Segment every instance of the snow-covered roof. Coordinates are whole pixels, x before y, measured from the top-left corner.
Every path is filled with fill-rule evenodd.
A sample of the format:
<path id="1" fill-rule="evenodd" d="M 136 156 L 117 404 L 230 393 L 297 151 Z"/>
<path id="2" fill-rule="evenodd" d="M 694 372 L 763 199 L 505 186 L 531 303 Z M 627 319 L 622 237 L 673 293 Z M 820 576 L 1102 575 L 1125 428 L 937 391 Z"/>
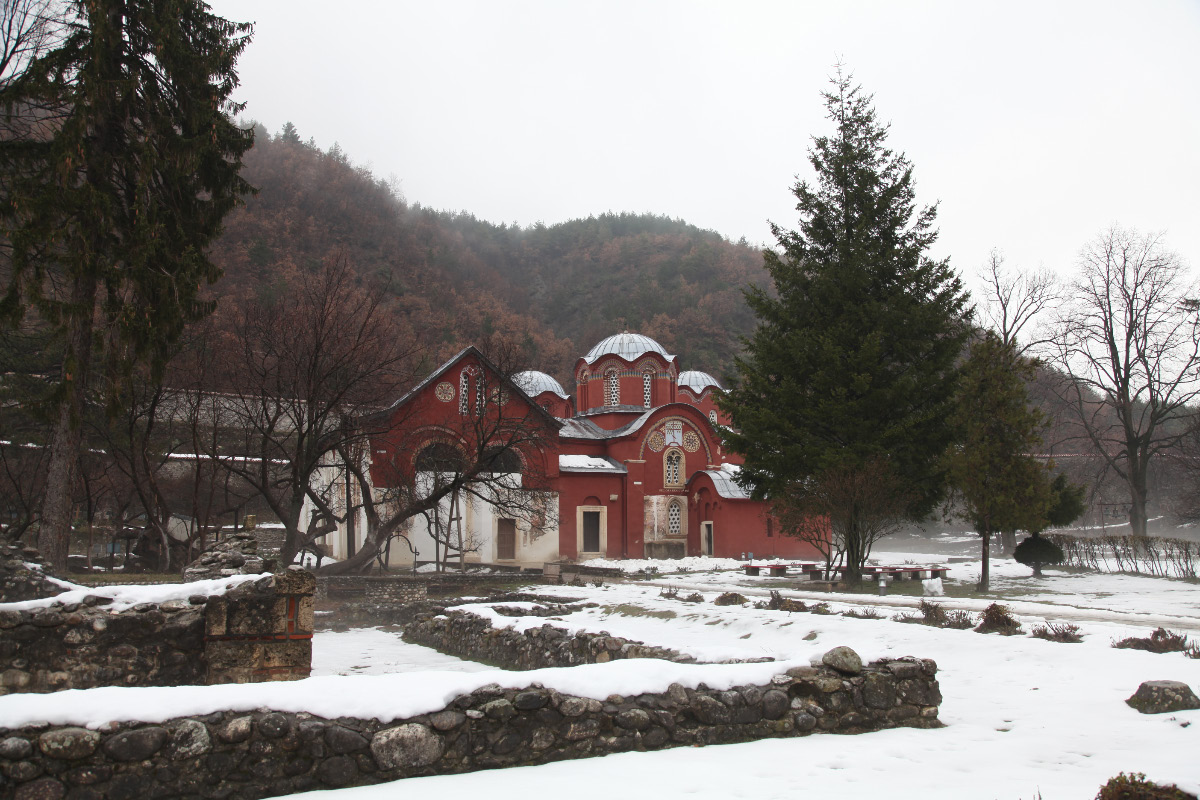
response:
<path id="1" fill-rule="evenodd" d="M 626 467 L 612 459 L 587 455 L 565 454 L 559 456 L 559 471 L 578 472 L 627 473 Z"/>
<path id="2" fill-rule="evenodd" d="M 652 352 L 660 354 L 669 361 L 676 357 L 667 353 L 665 349 L 657 342 L 649 337 L 626 331 L 606 338 L 594 346 L 584 357 L 585 362 L 590 365 L 605 355 L 616 355 L 628 361 L 632 361 L 645 353 Z"/>
<path id="3" fill-rule="evenodd" d="M 565 399 L 569 397 L 560 383 L 547 373 L 534 370 L 519 372 L 513 376 L 513 381 L 528 395 L 532 398 L 548 390 Z"/>
<path id="4" fill-rule="evenodd" d="M 679 374 L 677 382 L 678 386 L 690 388 L 696 395 L 702 394 L 704 390 L 710 387 L 723 388 L 716 378 L 710 374 L 705 372 L 693 370 L 688 370 Z"/>

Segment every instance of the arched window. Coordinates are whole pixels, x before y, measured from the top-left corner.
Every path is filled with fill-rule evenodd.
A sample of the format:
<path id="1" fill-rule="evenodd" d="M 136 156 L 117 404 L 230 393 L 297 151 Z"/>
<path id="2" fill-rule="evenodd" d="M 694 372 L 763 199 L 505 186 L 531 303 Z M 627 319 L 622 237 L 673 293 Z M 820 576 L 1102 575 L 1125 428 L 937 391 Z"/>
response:
<path id="1" fill-rule="evenodd" d="M 459 410 L 461 415 L 466 415 L 469 409 L 470 369 L 465 369 L 460 373 L 459 390 Z"/>
<path id="2" fill-rule="evenodd" d="M 619 381 L 618 373 L 615 369 L 611 369 L 605 373 L 604 381 L 605 393 L 605 406 L 616 406 L 620 404 Z"/>
<path id="3" fill-rule="evenodd" d="M 681 504 L 677 501 L 672 501 L 668 507 L 668 534 L 674 536 L 682 535 L 682 513 Z"/>
<path id="4" fill-rule="evenodd" d="M 716 410 L 710 410 L 709 414 L 709 418 L 710 422 L 714 428 L 718 426 L 718 416 Z"/>
<path id="5" fill-rule="evenodd" d="M 653 372 L 647 370 L 642 374 L 643 396 L 644 407 L 648 408 L 652 407 L 652 396 Z"/>
<path id="6" fill-rule="evenodd" d="M 484 472 L 497 473 L 520 473 L 522 469 L 521 458 L 513 447 L 493 447 L 488 449 L 483 453 L 482 461 L 485 466 Z"/>
<path id="7" fill-rule="evenodd" d="M 679 487 L 683 485 L 683 453 L 679 450 L 673 449 L 667 451 L 664 458 L 664 485 L 670 487 Z"/>
<path id="8" fill-rule="evenodd" d="M 423 472 L 433 472 L 446 473 L 457 472 L 462 469 L 462 456 L 458 449 L 452 445 L 444 442 L 432 442 L 419 451 L 415 464 L 417 470 Z"/>
<path id="9" fill-rule="evenodd" d="M 483 415 L 486 402 L 486 388 L 482 373 L 476 373 L 476 398 L 475 402 L 477 415 Z"/>

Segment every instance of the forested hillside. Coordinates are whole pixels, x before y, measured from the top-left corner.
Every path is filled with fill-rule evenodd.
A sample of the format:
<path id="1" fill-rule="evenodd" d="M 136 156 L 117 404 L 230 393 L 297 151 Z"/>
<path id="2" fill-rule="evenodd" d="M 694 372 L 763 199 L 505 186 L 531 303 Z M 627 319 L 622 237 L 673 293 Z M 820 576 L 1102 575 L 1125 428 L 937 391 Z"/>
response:
<path id="1" fill-rule="evenodd" d="M 275 137 L 260 128 L 253 150 L 247 155 L 244 175 L 259 191 L 227 219 L 224 234 L 211 253 L 226 275 L 215 289 L 219 296 L 271 298 L 299 270 L 311 270 L 327 259 L 342 254 L 365 280 L 379 281 L 395 298 L 407 327 L 428 339 L 431 361 L 491 335 L 520 346 L 529 365 L 550 372 L 567 384 L 574 360 L 599 339 L 625 328 L 650 335 L 680 357 L 682 367 L 724 374 L 753 322 L 740 291 L 745 284 L 766 282 L 759 250 L 666 217 L 611 213 L 550 226 L 539 224 L 526 228 L 488 223 L 466 213 L 450 213 L 408 204 L 366 168 L 356 167 L 338 147 L 324 153 L 290 131 Z"/>

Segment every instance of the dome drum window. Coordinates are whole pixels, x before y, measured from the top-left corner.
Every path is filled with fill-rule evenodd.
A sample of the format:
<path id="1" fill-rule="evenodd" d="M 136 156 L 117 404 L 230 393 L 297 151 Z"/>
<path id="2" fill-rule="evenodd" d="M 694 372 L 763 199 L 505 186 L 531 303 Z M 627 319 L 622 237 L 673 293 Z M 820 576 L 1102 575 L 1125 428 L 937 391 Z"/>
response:
<path id="1" fill-rule="evenodd" d="M 616 406 L 620 404 L 619 378 L 618 373 L 614 368 L 605 373 L 604 380 L 604 400 L 606 406 Z"/>

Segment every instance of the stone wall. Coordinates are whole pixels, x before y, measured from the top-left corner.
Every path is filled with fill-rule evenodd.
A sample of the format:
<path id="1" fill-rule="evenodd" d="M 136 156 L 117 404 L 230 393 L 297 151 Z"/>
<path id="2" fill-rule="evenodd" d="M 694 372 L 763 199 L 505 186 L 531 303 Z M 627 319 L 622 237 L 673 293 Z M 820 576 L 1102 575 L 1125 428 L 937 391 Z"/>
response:
<path id="1" fill-rule="evenodd" d="M 456 699 L 441 711 L 400 720 L 323 719 L 304 714 L 273 712 L 226 712 L 153 724 L 111 723 L 98 730 L 40 725 L 11 730 L 0 728 L 0 795 L 21 800 L 69 797 L 76 800 L 158 797 L 256 798 L 314 789 L 372 784 L 413 776 L 457 773 L 627 752 L 799 736 L 819 731 L 848 734 L 898 727 L 936 727 L 940 695 L 933 661 L 902 659 L 877 662 L 852 673 L 826 666 L 795 668 L 762 686 L 748 685 L 725 691 L 671 685 L 665 692 L 596 700 L 563 694 L 537 685 L 517 690 L 491 685 Z"/>
<path id="2" fill-rule="evenodd" d="M 467 612 L 452 610 L 441 616 L 425 616 L 405 625 L 404 640 L 424 645 L 464 659 L 492 664 L 511 670 L 524 670 L 598 663 L 630 658 L 656 658 L 681 663 L 695 663 L 695 658 L 669 649 L 599 633 L 578 632 L 574 634 L 548 624 L 520 632 L 510 628 L 494 628 L 486 618 Z"/>
<path id="3" fill-rule="evenodd" d="M 140 604 L 116 613 L 107 608 L 111 599 L 89 594 L 80 603 L 56 604 L 31 610 L 0 609 L 0 695 L 21 692 L 46 692 L 114 685 L 166 686 L 307 678 L 311 664 L 312 606 L 313 577 L 303 570 L 294 570 L 241 584 L 222 596 L 194 595 L 185 600 Z"/>
<path id="4" fill-rule="evenodd" d="M 51 597 L 61 593 L 63 589 L 48 579 L 47 571 L 36 549 L 15 543 L 0 542 L 0 603 L 14 602 Z"/>
<path id="5" fill-rule="evenodd" d="M 427 599 L 427 581 L 411 577 L 377 576 L 320 576 L 317 580 L 315 597 L 318 602 L 344 600 L 372 603 L 405 603 L 418 602 Z"/>

